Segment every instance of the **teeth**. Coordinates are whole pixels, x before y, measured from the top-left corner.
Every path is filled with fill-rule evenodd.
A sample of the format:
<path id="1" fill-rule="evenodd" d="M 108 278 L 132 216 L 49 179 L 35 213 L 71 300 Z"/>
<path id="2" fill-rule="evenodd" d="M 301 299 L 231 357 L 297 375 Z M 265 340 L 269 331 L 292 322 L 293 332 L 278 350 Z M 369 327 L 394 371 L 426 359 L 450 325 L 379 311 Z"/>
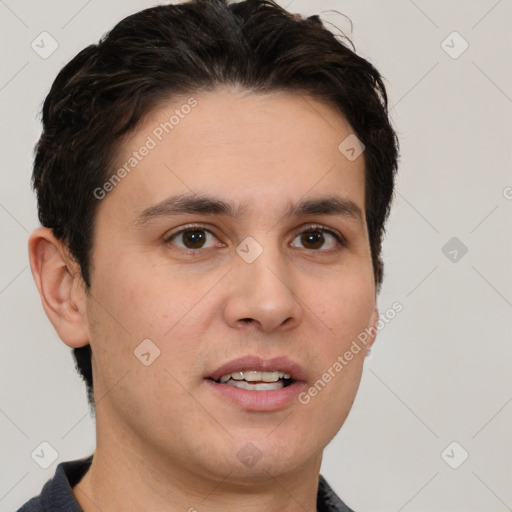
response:
<path id="1" fill-rule="evenodd" d="M 243 371 L 245 372 L 241 372 L 245 380 L 250 382 L 254 382 L 261 381 L 262 379 L 262 372 L 254 371 Z"/>
<path id="2" fill-rule="evenodd" d="M 263 381 L 264 382 L 277 382 L 280 377 L 278 371 L 268 372 L 248 371 L 244 371 L 243 374 L 246 381 L 251 382 Z"/>
<path id="3" fill-rule="evenodd" d="M 284 377 L 284 373 L 282 377 L 280 376 L 280 372 L 276 371 L 271 371 L 273 372 L 261 372 L 261 380 L 265 382 L 277 382 L 279 379 Z"/>
<path id="4" fill-rule="evenodd" d="M 284 387 L 284 383 L 282 381 L 265 383 L 254 384 L 250 384 L 245 381 L 240 381 L 230 380 L 225 384 L 235 387 L 247 390 L 256 391 L 276 390 Z"/>
<path id="5" fill-rule="evenodd" d="M 282 379 L 291 379 L 291 374 L 278 371 L 263 371 L 263 372 L 252 370 L 247 370 L 243 371 L 239 371 L 221 376 L 220 383 L 228 383 L 229 380 L 240 382 L 244 381 L 249 382 L 254 382 L 277 383 Z M 251 385 L 251 389 L 256 389 L 257 385 Z"/>

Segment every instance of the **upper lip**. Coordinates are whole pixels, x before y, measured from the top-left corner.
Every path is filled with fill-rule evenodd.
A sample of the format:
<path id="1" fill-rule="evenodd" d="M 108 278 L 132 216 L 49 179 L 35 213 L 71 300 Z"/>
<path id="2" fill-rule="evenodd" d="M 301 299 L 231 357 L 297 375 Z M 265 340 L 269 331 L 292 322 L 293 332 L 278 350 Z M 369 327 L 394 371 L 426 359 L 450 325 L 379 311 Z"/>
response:
<path id="1" fill-rule="evenodd" d="M 212 372 L 206 377 L 218 381 L 224 375 L 238 371 L 250 370 L 261 371 L 279 371 L 290 374 L 292 379 L 296 381 L 302 381 L 306 380 L 305 372 L 301 366 L 284 356 L 265 359 L 258 356 L 248 355 L 232 360 L 220 366 Z"/>

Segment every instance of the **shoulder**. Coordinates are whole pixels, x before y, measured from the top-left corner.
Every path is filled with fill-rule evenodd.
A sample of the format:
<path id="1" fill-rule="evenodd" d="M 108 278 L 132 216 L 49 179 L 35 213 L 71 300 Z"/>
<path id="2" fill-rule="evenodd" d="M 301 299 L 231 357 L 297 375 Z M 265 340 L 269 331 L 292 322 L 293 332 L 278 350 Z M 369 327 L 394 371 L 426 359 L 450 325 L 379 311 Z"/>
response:
<path id="1" fill-rule="evenodd" d="M 85 458 L 61 463 L 57 467 L 53 478 L 47 481 L 43 487 L 40 494 L 34 497 L 24 504 L 17 512 L 83 512 L 76 500 L 72 491 L 72 487 L 77 484 L 87 471 L 92 461 L 92 455 Z"/>
<path id="2" fill-rule="evenodd" d="M 317 499 L 317 508 L 318 512 L 355 512 L 341 500 L 330 486 L 322 475 L 319 475 L 319 483 Z"/>

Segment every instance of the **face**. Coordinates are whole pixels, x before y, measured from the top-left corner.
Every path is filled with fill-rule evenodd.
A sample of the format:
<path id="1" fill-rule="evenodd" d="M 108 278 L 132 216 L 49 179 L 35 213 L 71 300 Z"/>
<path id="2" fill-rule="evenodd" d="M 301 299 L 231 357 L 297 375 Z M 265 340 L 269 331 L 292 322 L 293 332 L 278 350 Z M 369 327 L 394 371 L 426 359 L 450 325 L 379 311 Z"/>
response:
<path id="1" fill-rule="evenodd" d="M 320 463 L 322 451 L 345 421 L 356 394 L 365 357 L 362 349 L 338 371 L 335 364 L 361 332 L 375 321 L 375 291 L 364 209 L 364 156 L 349 160 L 337 147 L 354 130 L 336 111 L 312 98 L 288 93 L 256 95 L 241 91 L 220 89 L 163 105 L 156 109 L 121 147 L 117 155 L 116 170 L 128 164 L 100 202 L 96 218 L 90 292 L 86 299 L 87 327 L 92 350 L 99 444 L 114 443 L 128 447 L 133 456 L 169 466 L 169 461 L 198 476 L 235 474 L 240 479 L 290 473 L 292 469 Z"/>

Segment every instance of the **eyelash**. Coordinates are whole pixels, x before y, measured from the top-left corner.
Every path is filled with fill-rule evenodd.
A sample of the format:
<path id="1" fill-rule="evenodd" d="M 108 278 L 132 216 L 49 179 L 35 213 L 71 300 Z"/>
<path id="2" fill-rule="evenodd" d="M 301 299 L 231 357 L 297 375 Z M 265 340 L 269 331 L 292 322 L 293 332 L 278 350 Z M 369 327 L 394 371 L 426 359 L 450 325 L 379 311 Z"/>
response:
<path id="1" fill-rule="evenodd" d="M 296 234 L 294 239 L 299 235 L 305 232 L 312 231 L 319 231 L 322 233 L 326 233 L 334 237 L 339 245 L 336 249 L 338 250 L 347 244 L 342 234 L 341 233 L 321 225 L 316 224 L 312 224 Z M 172 233 L 164 238 L 164 243 L 170 243 L 172 240 L 185 232 L 192 230 L 203 230 L 211 234 L 216 238 L 215 234 L 205 225 L 197 224 L 192 224 L 185 226 L 178 231 Z M 178 249 L 184 250 L 189 255 L 197 254 L 210 248 L 205 249 L 201 248 L 197 249 L 193 249 L 178 247 Z M 305 250 L 319 253 L 326 252 L 332 252 L 332 250 L 327 250 L 303 249 Z"/>

